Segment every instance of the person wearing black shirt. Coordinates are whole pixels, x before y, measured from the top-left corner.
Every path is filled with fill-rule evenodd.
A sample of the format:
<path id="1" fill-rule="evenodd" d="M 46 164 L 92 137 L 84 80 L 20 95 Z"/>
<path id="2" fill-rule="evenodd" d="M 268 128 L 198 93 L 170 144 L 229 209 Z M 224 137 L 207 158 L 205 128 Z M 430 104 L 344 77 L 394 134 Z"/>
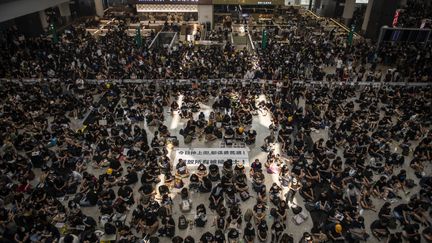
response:
<path id="1" fill-rule="evenodd" d="M 244 234 L 243 238 L 246 242 L 247 243 L 253 243 L 255 238 L 255 230 L 253 226 L 250 222 L 248 222 L 244 230 Z"/>
<path id="2" fill-rule="evenodd" d="M 208 232 L 206 232 L 202 235 L 200 239 L 200 243 L 213 243 L 214 239 L 214 238 L 213 234 L 207 231 Z"/>
<path id="3" fill-rule="evenodd" d="M 275 221 L 272 226 L 271 229 L 272 234 L 272 238 L 271 242 L 278 242 L 280 237 L 285 229 L 285 225 L 278 221 Z"/>

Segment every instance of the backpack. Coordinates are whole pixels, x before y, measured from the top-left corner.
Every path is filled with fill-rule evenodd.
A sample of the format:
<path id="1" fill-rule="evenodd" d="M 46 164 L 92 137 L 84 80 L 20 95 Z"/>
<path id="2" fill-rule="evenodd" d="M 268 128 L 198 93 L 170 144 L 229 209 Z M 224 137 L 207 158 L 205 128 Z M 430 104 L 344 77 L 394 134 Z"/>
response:
<path id="1" fill-rule="evenodd" d="M 191 143 L 193 139 L 193 137 L 189 135 L 187 135 L 184 139 L 184 143 L 187 144 Z"/>
<path id="2" fill-rule="evenodd" d="M 116 228 L 112 223 L 109 222 L 105 223 L 104 228 L 104 230 L 105 234 L 110 235 L 116 234 Z"/>
<path id="3" fill-rule="evenodd" d="M 244 219 L 246 222 L 250 222 L 251 218 L 252 220 L 253 213 L 251 209 L 249 208 L 248 208 L 245 213 L 244 215 Z"/>
<path id="4" fill-rule="evenodd" d="M 185 212 L 189 212 L 190 211 L 192 207 L 190 201 L 188 200 L 182 200 L 181 205 L 181 211 Z"/>
<path id="5" fill-rule="evenodd" d="M 178 222 L 178 226 L 180 230 L 183 230 L 187 228 L 188 226 L 188 222 L 185 216 L 184 215 L 180 215 L 182 216 L 179 216 Z"/>
<path id="6" fill-rule="evenodd" d="M 301 211 L 302 213 L 302 207 L 297 205 L 293 205 L 291 208 L 293 213 L 296 215 L 300 213 Z"/>

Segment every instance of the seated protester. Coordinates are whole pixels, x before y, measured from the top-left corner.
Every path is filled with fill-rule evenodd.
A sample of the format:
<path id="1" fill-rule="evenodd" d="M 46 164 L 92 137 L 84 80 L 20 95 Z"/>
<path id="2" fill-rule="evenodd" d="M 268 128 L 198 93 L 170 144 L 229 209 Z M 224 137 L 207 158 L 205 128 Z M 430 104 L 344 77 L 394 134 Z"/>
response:
<path id="1" fill-rule="evenodd" d="M 234 185 L 229 185 L 224 189 L 225 199 L 227 207 L 231 207 L 231 205 L 237 204 L 239 201 L 236 196 L 237 191 L 236 190 Z"/>
<path id="2" fill-rule="evenodd" d="M 241 175 L 245 175 L 246 170 L 245 169 L 244 164 L 243 166 L 243 162 L 239 161 L 237 162 L 236 163 L 236 164 L 234 168 L 234 176 Z"/>
<path id="3" fill-rule="evenodd" d="M 184 137 L 184 141 L 186 144 L 191 143 L 194 138 L 196 130 L 196 126 L 194 124 L 193 120 L 188 120 L 188 121 L 185 128 L 181 130 L 180 129 L 180 134 Z"/>
<path id="4" fill-rule="evenodd" d="M 287 165 L 283 165 L 281 169 L 279 171 L 279 181 L 282 187 L 287 187 L 290 181 L 291 181 L 291 177 L 289 169 Z"/>
<path id="5" fill-rule="evenodd" d="M 390 232 L 387 227 L 387 221 L 385 220 L 378 219 L 378 220 L 373 221 L 370 227 L 372 233 L 378 240 L 382 240 L 380 239 L 383 238 L 387 237 L 390 233 Z"/>
<path id="6" fill-rule="evenodd" d="M 239 233 L 237 229 L 235 228 L 230 228 L 230 230 L 228 232 L 228 243 L 238 243 L 239 241 Z"/>
<path id="7" fill-rule="evenodd" d="M 293 178 L 289 184 L 288 187 L 288 192 L 286 196 L 286 201 L 292 204 L 296 193 L 301 190 L 302 186 L 298 179 L 295 177 L 293 177 Z"/>
<path id="8" fill-rule="evenodd" d="M 280 198 L 282 190 L 282 188 L 275 183 L 273 183 L 269 190 L 270 197 L 270 201 L 276 206 L 278 206 L 280 202 Z"/>
<path id="9" fill-rule="evenodd" d="M 232 139 L 234 138 L 235 132 L 233 128 L 229 126 L 229 128 L 228 126 L 225 130 L 224 137 L 226 143 L 228 141 L 226 140 Z"/>
<path id="10" fill-rule="evenodd" d="M 204 176 L 200 181 L 199 192 L 203 193 L 207 193 L 211 192 L 212 188 L 212 181 L 206 176 Z"/>
<path id="11" fill-rule="evenodd" d="M 207 168 L 204 164 L 201 163 L 198 167 L 197 169 L 197 173 L 196 173 L 200 179 L 201 178 L 202 178 L 208 175 Z"/>
<path id="12" fill-rule="evenodd" d="M 222 179 L 228 175 L 231 176 L 233 173 L 233 167 L 232 169 L 233 161 L 230 159 L 226 160 L 225 160 L 223 164 L 222 177 L 223 175 Z"/>
<path id="13" fill-rule="evenodd" d="M 257 134 L 255 130 L 251 129 L 247 131 L 246 132 L 245 143 L 248 145 L 254 144 L 256 141 L 256 136 Z"/>
<path id="14" fill-rule="evenodd" d="M 208 232 L 206 232 L 202 235 L 200 239 L 200 243 L 212 243 L 214 242 L 214 238 L 213 234 L 207 231 Z"/>
<path id="15" fill-rule="evenodd" d="M 333 242 L 345 242 L 345 239 L 343 235 L 342 234 L 342 228 L 341 224 L 337 223 L 336 225 L 329 230 L 328 235 L 329 239 L 332 239 Z"/>
<path id="16" fill-rule="evenodd" d="M 347 188 L 345 193 L 346 197 L 346 199 L 348 202 L 350 206 L 354 207 L 358 206 L 360 197 L 360 194 L 353 184 L 350 183 Z"/>
<path id="17" fill-rule="evenodd" d="M 271 150 L 271 146 L 270 145 L 275 142 L 276 142 L 276 139 L 274 131 L 272 130 L 269 136 L 267 136 L 264 140 L 264 144 L 265 145 L 261 146 L 261 149 L 265 152 L 269 152 Z"/>
<path id="18" fill-rule="evenodd" d="M 225 235 L 223 231 L 224 230 L 219 229 L 215 231 L 214 240 L 215 243 L 224 243 L 226 242 Z"/>
<path id="19" fill-rule="evenodd" d="M 189 176 L 189 172 L 187 168 L 186 161 L 185 161 L 181 159 L 180 158 L 176 166 L 176 176 L 180 176 L 184 178 Z"/>
<path id="20" fill-rule="evenodd" d="M 359 219 L 353 219 L 350 226 L 348 230 L 349 232 L 349 241 L 367 241 L 368 237 L 369 239 L 369 234 L 367 234 L 365 229 L 364 218 L 361 216 L 357 218 Z"/>
<path id="21" fill-rule="evenodd" d="M 211 194 L 209 198 L 210 202 L 209 208 L 212 210 L 214 210 L 218 208 L 219 206 L 223 204 L 223 198 L 224 200 L 223 193 L 223 188 L 221 183 L 218 183 L 212 190 Z"/>
<path id="22" fill-rule="evenodd" d="M 89 189 L 85 195 L 82 198 L 79 203 L 79 205 L 83 207 L 94 206 L 97 204 L 98 198 L 98 193 L 94 185 L 89 185 Z"/>
<path id="23" fill-rule="evenodd" d="M 285 229 L 285 224 L 279 221 L 274 221 L 274 222 L 271 228 L 272 236 L 271 242 L 279 242 L 279 238 L 280 239 L 282 234 Z"/>
<path id="24" fill-rule="evenodd" d="M 241 210 L 241 209 L 239 206 L 239 204 L 235 204 L 231 206 L 231 207 L 229 215 L 227 219 L 227 227 L 230 228 L 234 228 L 238 229 L 240 226 L 242 222 L 243 216 Z"/>
<path id="25" fill-rule="evenodd" d="M 152 140 L 150 145 L 151 145 L 152 148 L 156 148 L 161 147 L 165 145 L 164 139 L 161 137 L 159 137 L 159 132 L 157 131 L 155 131 L 154 136 Z"/>
<path id="26" fill-rule="evenodd" d="M 424 229 L 422 233 L 423 238 L 429 243 L 432 242 L 432 227 L 430 226 L 425 228 Z"/>
<path id="27" fill-rule="evenodd" d="M 414 208 L 413 207 L 413 203 L 411 202 L 407 204 L 401 203 L 403 204 L 400 204 L 393 209 L 393 216 L 398 220 L 399 220 L 402 225 L 410 224 L 412 219 L 411 220 L 411 216 L 413 213 Z"/>
<path id="28" fill-rule="evenodd" d="M 170 134 L 167 126 L 162 124 L 158 127 L 158 131 L 161 137 L 165 137 L 170 136 Z"/>
<path id="29" fill-rule="evenodd" d="M 171 104 L 170 108 L 171 106 L 171 114 L 173 114 L 173 112 L 177 111 L 179 108 L 179 106 L 176 100 L 174 100 Z"/>
<path id="30" fill-rule="evenodd" d="M 252 178 L 252 184 L 253 190 L 258 193 L 259 192 L 261 192 L 263 187 L 265 187 L 265 186 L 264 182 L 265 178 L 264 174 L 260 172 L 255 172 Z"/>
<path id="31" fill-rule="evenodd" d="M 183 243 L 195 243 L 195 239 L 191 236 L 187 236 L 184 240 Z"/>
<path id="32" fill-rule="evenodd" d="M 246 243 L 253 243 L 255 239 L 255 230 L 253 226 L 250 222 L 248 222 L 243 232 L 244 233 L 243 238 L 245 242 Z"/>
<path id="33" fill-rule="evenodd" d="M 198 227 L 205 227 L 205 225 L 207 221 L 206 209 L 204 205 L 205 204 L 199 204 L 196 209 L 195 224 Z"/>
<path id="34" fill-rule="evenodd" d="M 144 215 L 144 219 L 138 226 L 138 228 L 142 230 L 143 234 L 152 235 L 156 233 L 159 227 L 159 221 L 157 215 L 157 213 L 153 210 L 146 209 Z"/>
<path id="35" fill-rule="evenodd" d="M 245 174 L 240 174 L 236 176 L 235 182 L 235 186 L 236 190 L 239 194 L 242 201 L 245 201 L 251 197 L 249 193 L 249 188 L 247 183 L 247 179 Z"/>
<path id="36" fill-rule="evenodd" d="M 242 126 L 241 126 L 235 129 L 235 138 L 238 140 L 243 141 L 245 136 L 245 128 Z"/>
<path id="37" fill-rule="evenodd" d="M 123 169 L 119 160 L 119 155 L 114 158 L 113 157 L 112 155 L 108 155 L 107 161 L 108 159 L 109 163 L 109 168 L 112 169 L 112 175 L 114 175 L 116 177 L 120 177 L 122 173 Z"/>
<path id="38" fill-rule="evenodd" d="M 190 179 L 189 190 L 192 191 L 198 192 L 199 191 L 200 183 L 201 185 L 199 177 L 194 173 L 192 175 L 191 173 Z"/>
<path id="39" fill-rule="evenodd" d="M 131 187 L 126 185 L 122 185 L 118 190 L 118 194 L 117 192 L 118 198 L 117 200 L 119 200 L 119 199 L 123 201 L 129 205 L 133 205 L 134 203 L 133 191 Z"/>
<path id="40" fill-rule="evenodd" d="M 134 168 L 133 168 L 129 166 L 128 165 L 127 170 L 128 174 L 127 174 L 119 180 L 119 185 L 125 184 L 123 185 L 131 185 L 136 183 L 137 181 L 138 183 L 138 177 L 137 173 Z"/>
<path id="41" fill-rule="evenodd" d="M 174 220 L 171 215 L 167 215 L 166 217 L 162 218 L 162 224 L 158 231 L 160 237 L 167 237 L 171 238 L 174 237 L 175 233 L 175 224 Z"/>
<path id="42" fill-rule="evenodd" d="M 250 166 L 251 167 L 250 171 L 250 175 L 252 176 L 257 172 L 262 172 L 262 165 L 260 161 L 258 160 L 260 159 L 255 159 Z"/>
<path id="43" fill-rule="evenodd" d="M 257 225 L 257 232 L 258 240 L 262 242 L 266 242 L 267 240 L 268 232 L 267 234 L 268 230 L 267 222 L 263 218 Z"/>
<path id="44" fill-rule="evenodd" d="M 173 242 L 171 243 L 184 243 L 184 242 L 183 238 L 179 236 L 174 236 L 176 237 L 173 237 L 171 241 Z"/>
<path id="45" fill-rule="evenodd" d="M 256 225 L 260 223 L 261 221 L 265 220 L 266 215 L 265 210 L 266 210 L 265 207 L 264 203 L 260 202 L 257 202 L 257 203 L 254 207 L 253 211 L 254 221 Z"/>
<path id="46" fill-rule="evenodd" d="M 214 182 L 220 180 L 220 176 L 219 167 L 215 164 L 211 164 L 209 167 L 209 179 Z"/>
<path id="47" fill-rule="evenodd" d="M 213 123 L 209 121 L 207 126 L 204 128 L 205 140 L 208 141 L 212 141 L 218 138 L 219 137 L 215 135 L 216 128 L 214 127 Z"/>
<path id="48" fill-rule="evenodd" d="M 306 202 L 310 202 L 315 201 L 315 197 L 312 182 L 310 181 L 306 181 L 306 182 L 300 190 L 299 193 L 303 198 L 305 201 Z"/>
<path id="49" fill-rule="evenodd" d="M 403 230 L 402 232 L 403 238 L 405 238 L 408 242 L 413 243 L 417 243 L 421 242 L 421 236 L 418 230 L 419 230 L 420 226 L 417 224 L 407 224 L 403 226 Z"/>

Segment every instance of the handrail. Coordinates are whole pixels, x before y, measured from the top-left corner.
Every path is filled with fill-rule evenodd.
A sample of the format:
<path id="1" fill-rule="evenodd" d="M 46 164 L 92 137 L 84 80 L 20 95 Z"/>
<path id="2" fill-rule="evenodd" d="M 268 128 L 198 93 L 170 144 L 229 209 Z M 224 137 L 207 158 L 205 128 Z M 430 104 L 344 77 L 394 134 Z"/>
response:
<path id="1" fill-rule="evenodd" d="M 162 28 L 156 35 L 152 41 L 149 46 L 149 49 L 152 48 L 152 47 L 159 35 L 162 31 Z"/>
<path id="2" fill-rule="evenodd" d="M 255 50 L 254 44 L 251 36 L 249 31 L 247 31 L 247 35 L 249 40 L 249 42 L 253 51 Z"/>
<path id="3" fill-rule="evenodd" d="M 176 38 L 178 33 L 176 32 L 171 41 L 169 47 L 170 50 L 171 48 L 174 44 L 174 42 Z"/>

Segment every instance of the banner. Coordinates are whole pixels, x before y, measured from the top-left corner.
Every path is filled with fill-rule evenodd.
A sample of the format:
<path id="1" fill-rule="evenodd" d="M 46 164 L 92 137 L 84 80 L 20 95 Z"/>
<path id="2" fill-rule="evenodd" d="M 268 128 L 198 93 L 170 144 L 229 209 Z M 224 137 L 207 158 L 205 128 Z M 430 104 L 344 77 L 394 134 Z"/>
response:
<path id="1" fill-rule="evenodd" d="M 224 161 L 231 159 L 234 165 L 237 162 L 241 162 L 245 165 L 249 163 L 249 148 L 244 148 L 179 148 L 175 150 L 174 168 L 180 159 L 185 160 L 188 166 L 197 166 L 202 163 L 207 166 L 211 164 L 216 164 L 219 166 L 223 166 Z"/>

